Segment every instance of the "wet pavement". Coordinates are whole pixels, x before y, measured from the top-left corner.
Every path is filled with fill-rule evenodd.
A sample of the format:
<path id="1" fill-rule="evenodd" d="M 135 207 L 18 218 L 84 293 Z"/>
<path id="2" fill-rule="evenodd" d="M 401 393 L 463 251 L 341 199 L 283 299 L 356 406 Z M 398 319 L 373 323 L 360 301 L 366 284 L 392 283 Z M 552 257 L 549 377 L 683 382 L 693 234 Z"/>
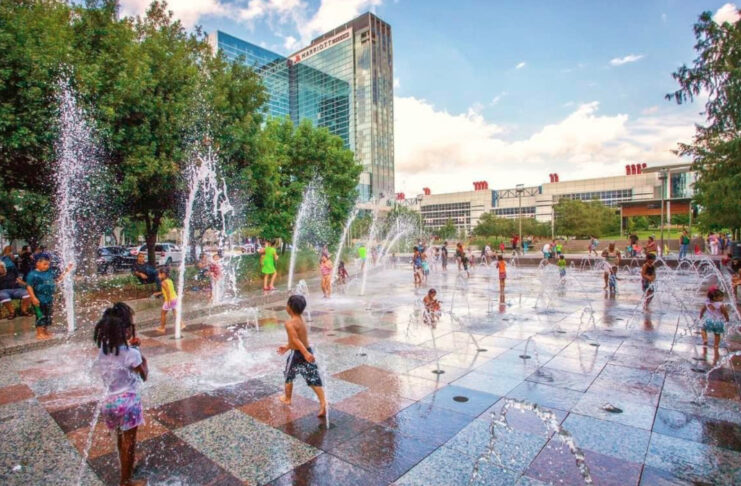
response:
<path id="1" fill-rule="evenodd" d="M 259 331 L 247 328 L 245 312 L 228 310 L 192 321 L 180 341 L 151 331 L 141 331 L 142 351 L 150 362 L 150 379 L 143 388 L 146 424 L 140 428 L 136 475 L 156 484 L 345 485 L 498 485 L 585 484 L 585 479 L 570 448 L 534 412 L 511 408 L 505 423 L 491 423 L 506 404 L 533 404 L 550 413 L 583 454 L 591 478 L 597 485 L 740 484 L 741 476 L 741 358 L 733 358 L 712 373 L 713 352 L 704 353 L 699 337 L 691 328 L 703 299 L 701 289 L 714 281 L 708 269 L 659 270 L 659 289 L 648 313 L 641 310 L 640 284 L 635 270 L 622 269 L 618 296 L 605 298 L 601 270 L 590 265 L 571 269 L 562 283 L 555 268 L 509 267 L 506 294 L 500 297 L 496 272 L 477 266 L 469 279 L 462 279 L 452 264 L 447 273 L 433 272 L 426 286 L 415 291 L 407 268 L 389 269 L 369 276 L 367 296 L 359 297 L 359 283 L 352 282 L 327 301 L 310 281 L 310 335 L 330 403 L 329 422 L 316 418 L 318 404 L 312 391 L 298 377 L 291 407 L 281 404 L 284 358 L 274 352 L 285 341 L 283 304 L 271 304 L 260 309 Z M 118 484 L 118 463 L 115 442 L 103 424 L 93 422 L 102 387 L 89 369 L 97 351 L 92 344 L 70 343 L 0 357 L 0 484 Z M 429 286 L 436 287 L 444 312 L 434 330 L 422 320 L 420 301 Z M 720 360 L 741 346 L 732 335 L 720 351 Z"/>

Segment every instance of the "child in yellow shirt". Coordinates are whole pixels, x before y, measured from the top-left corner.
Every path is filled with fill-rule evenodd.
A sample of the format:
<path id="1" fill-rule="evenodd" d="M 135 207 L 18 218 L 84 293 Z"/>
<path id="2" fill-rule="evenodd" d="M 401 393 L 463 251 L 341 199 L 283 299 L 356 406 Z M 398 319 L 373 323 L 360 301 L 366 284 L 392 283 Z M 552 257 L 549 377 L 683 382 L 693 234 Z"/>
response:
<path id="1" fill-rule="evenodd" d="M 174 287 L 174 285 L 169 275 L 169 268 L 164 266 L 159 268 L 158 272 L 161 285 L 161 291 L 164 301 L 161 312 L 160 326 L 157 330 L 161 333 L 166 333 L 166 323 L 168 311 L 172 311 L 173 316 L 176 318 L 176 310 L 178 301 L 178 297 Z M 185 324 L 181 322 L 181 329 L 185 328 Z"/>

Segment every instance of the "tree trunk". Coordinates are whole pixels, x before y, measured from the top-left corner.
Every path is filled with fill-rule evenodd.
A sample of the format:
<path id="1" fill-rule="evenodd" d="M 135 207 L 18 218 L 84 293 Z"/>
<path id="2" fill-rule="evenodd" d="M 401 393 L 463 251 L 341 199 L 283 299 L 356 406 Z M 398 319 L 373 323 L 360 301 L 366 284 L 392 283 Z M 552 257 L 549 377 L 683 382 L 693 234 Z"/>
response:
<path id="1" fill-rule="evenodd" d="M 156 213 L 152 215 L 147 211 L 144 213 L 145 231 L 146 231 L 145 238 L 147 249 L 148 262 L 152 265 L 156 265 L 155 247 L 158 235 L 158 232 L 161 221 L 162 213 Z"/>

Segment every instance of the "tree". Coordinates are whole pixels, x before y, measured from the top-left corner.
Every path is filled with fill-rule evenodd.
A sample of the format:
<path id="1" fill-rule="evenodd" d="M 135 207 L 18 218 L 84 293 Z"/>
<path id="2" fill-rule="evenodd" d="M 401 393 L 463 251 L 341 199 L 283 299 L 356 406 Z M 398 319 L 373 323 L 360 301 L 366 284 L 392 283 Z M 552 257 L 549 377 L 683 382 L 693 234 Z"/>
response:
<path id="1" fill-rule="evenodd" d="M 26 191 L 17 189 L 7 190 L 0 189 L 0 205 L 4 208 L 3 213 L 0 217 L 0 227 L 9 240 L 25 240 L 32 248 L 36 248 L 40 240 L 50 232 L 53 218 L 53 214 L 49 211 L 49 199 L 43 195 L 30 191 Z"/>
<path id="2" fill-rule="evenodd" d="M 446 240 L 455 236 L 457 231 L 457 228 L 453 222 L 452 219 L 448 219 L 445 224 L 445 225 L 440 228 L 435 232 L 439 238 Z"/>
<path id="3" fill-rule="evenodd" d="M 512 219 L 498 217 L 492 213 L 484 213 L 480 218 L 478 224 L 473 230 L 473 234 L 476 236 L 493 236 L 504 237 L 512 235 L 516 232 L 516 220 Z"/>
<path id="4" fill-rule="evenodd" d="M 255 188 L 251 193 L 251 200 L 256 209 L 254 214 L 265 238 L 280 238 L 287 242 L 291 239 L 295 218 L 306 186 L 317 177 L 321 178 L 322 188 L 327 201 L 327 214 L 333 238 L 339 237 L 344 223 L 355 202 L 357 195 L 356 188 L 361 170 L 360 165 L 355 162 L 353 153 L 344 146 L 341 138 L 332 134 L 324 127 L 315 128 L 307 119 L 295 126 L 287 119 L 269 119 L 261 134 L 260 147 L 261 155 L 256 163 L 251 165 L 246 171 L 250 186 Z"/>
<path id="5" fill-rule="evenodd" d="M 737 195 L 741 193 L 741 92 L 738 88 L 741 82 L 741 22 L 716 24 L 710 12 L 703 12 L 694 27 L 696 40 L 695 49 L 698 55 L 691 66 L 683 65 L 672 75 L 681 88 L 665 96 L 669 100 L 673 100 L 680 104 L 693 101 L 696 96 L 708 94 L 704 113 L 707 118 L 705 125 L 697 125 L 692 144 L 679 144 L 678 155 L 692 157 L 694 170 L 698 173 L 694 198 L 703 210 L 699 214 L 699 224 L 707 229 L 729 228 L 736 229 L 741 228 L 741 209 Z"/>
<path id="6" fill-rule="evenodd" d="M 555 232 L 560 235 L 581 237 L 598 236 L 602 234 L 608 234 L 617 233 L 619 229 L 619 216 L 613 208 L 604 205 L 597 200 L 586 202 L 579 200 L 574 200 L 563 198 L 554 207 L 556 217 L 555 222 Z"/>

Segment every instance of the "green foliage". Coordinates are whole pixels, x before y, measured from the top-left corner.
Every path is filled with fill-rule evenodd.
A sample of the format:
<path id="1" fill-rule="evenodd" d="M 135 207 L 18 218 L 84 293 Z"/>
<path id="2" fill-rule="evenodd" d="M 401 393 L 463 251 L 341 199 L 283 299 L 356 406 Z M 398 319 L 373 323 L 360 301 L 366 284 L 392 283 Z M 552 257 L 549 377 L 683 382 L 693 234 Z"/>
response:
<path id="1" fill-rule="evenodd" d="M 314 128 L 307 119 L 295 126 L 287 119 L 269 119 L 259 138 L 261 157 L 244 172 L 254 189 L 251 200 L 256 210 L 254 216 L 265 238 L 280 238 L 290 242 L 293 230 L 293 223 L 306 186 L 317 177 L 321 178 L 322 187 L 327 203 L 327 214 L 331 228 L 331 241 L 339 237 L 344 222 L 356 199 L 356 188 L 361 168 L 355 161 L 352 152 L 344 147 L 341 139 L 333 135 L 325 128 Z"/>
<path id="2" fill-rule="evenodd" d="M 220 53 L 215 55 L 200 30 L 190 33 L 170 15 L 164 2 L 153 2 L 142 18 L 118 18 L 116 0 L 90 0 L 72 3 L 55 0 L 12 0 L 0 2 L 0 179 L 6 191 L 22 191 L 27 199 L 37 201 L 54 193 L 50 176 L 58 131 L 55 95 L 59 78 L 65 73 L 91 118 L 104 148 L 105 162 L 114 180 L 104 189 L 108 200 L 122 214 L 108 225 L 121 224 L 129 240 L 143 233 L 153 259 L 153 244 L 181 215 L 185 185 L 183 175 L 194 143 L 205 136 L 217 151 L 232 201 L 241 201 L 253 211 L 236 215 L 235 227 L 249 225 L 264 236 L 289 240 L 298 205 L 307 182 L 318 176 L 323 182 L 332 239 L 337 235 L 356 197 L 355 189 L 361 168 L 339 138 L 305 121 L 295 128 L 288 119 L 264 122 L 262 112 L 267 95 L 258 75 L 242 62 L 230 62 Z M 40 238 L 46 225 L 16 220 L 11 204 L 0 205 L 0 218 L 7 233 L 12 224 L 36 224 L 25 239 Z M 194 232 L 203 232 L 214 221 L 195 218 Z M 1 201 L 8 201 L 22 193 L 5 192 Z"/>
<path id="3" fill-rule="evenodd" d="M 678 154 L 693 158 L 693 166 L 698 174 L 694 199 L 700 205 L 699 224 L 706 229 L 718 229 L 723 227 L 737 229 L 741 226 L 741 207 L 738 203 L 738 196 L 741 192 L 741 91 L 738 87 L 741 83 L 741 22 L 717 24 L 712 18 L 711 12 L 703 12 L 694 27 L 696 40 L 695 49 L 698 55 L 691 66 L 683 65 L 672 75 L 681 88 L 665 97 L 669 100 L 674 100 L 679 104 L 693 100 L 697 96 L 707 93 L 708 98 L 703 111 L 707 118 L 705 125 L 696 125 L 696 132 L 692 144 L 680 144 Z"/>
<path id="4" fill-rule="evenodd" d="M 474 236 L 497 236 L 506 240 L 519 233 L 519 220 L 506 218 L 497 217 L 492 213 L 486 213 L 481 216 L 477 225 L 473 230 Z M 526 235 L 541 236 L 550 236 L 551 232 L 551 227 L 549 223 L 542 223 L 537 221 L 533 218 L 522 218 L 522 233 L 524 238 Z"/>
<path id="5" fill-rule="evenodd" d="M 455 236 L 457 232 L 457 228 L 451 219 L 448 219 L 444 226 L 433 232 L 441 239 L 446 240 Z"/>
<path id="6" fill-rule="evenodd" d="M 555 223 L 556 234 L 563 236 L 573 236 L 581 238 L 619 232 L 619 214 L 612 208 L 604 205 L 597 200 L 586 202 L 578 200 L 562 199 L 554 206 L 556 216 Z"/>
<path id="7" fill-rule="evenodd" d="M 50 205 L 47 196 L 33 192 L 15 189 L 5 191 L 0 186 L 0 207 L 3 208 L 0 214 L 0 228 L 7 238 L 11 240 L 25 240 L 34 248 L 40 240 L 50 232 L 53 216 L 49 209 Z"/>

